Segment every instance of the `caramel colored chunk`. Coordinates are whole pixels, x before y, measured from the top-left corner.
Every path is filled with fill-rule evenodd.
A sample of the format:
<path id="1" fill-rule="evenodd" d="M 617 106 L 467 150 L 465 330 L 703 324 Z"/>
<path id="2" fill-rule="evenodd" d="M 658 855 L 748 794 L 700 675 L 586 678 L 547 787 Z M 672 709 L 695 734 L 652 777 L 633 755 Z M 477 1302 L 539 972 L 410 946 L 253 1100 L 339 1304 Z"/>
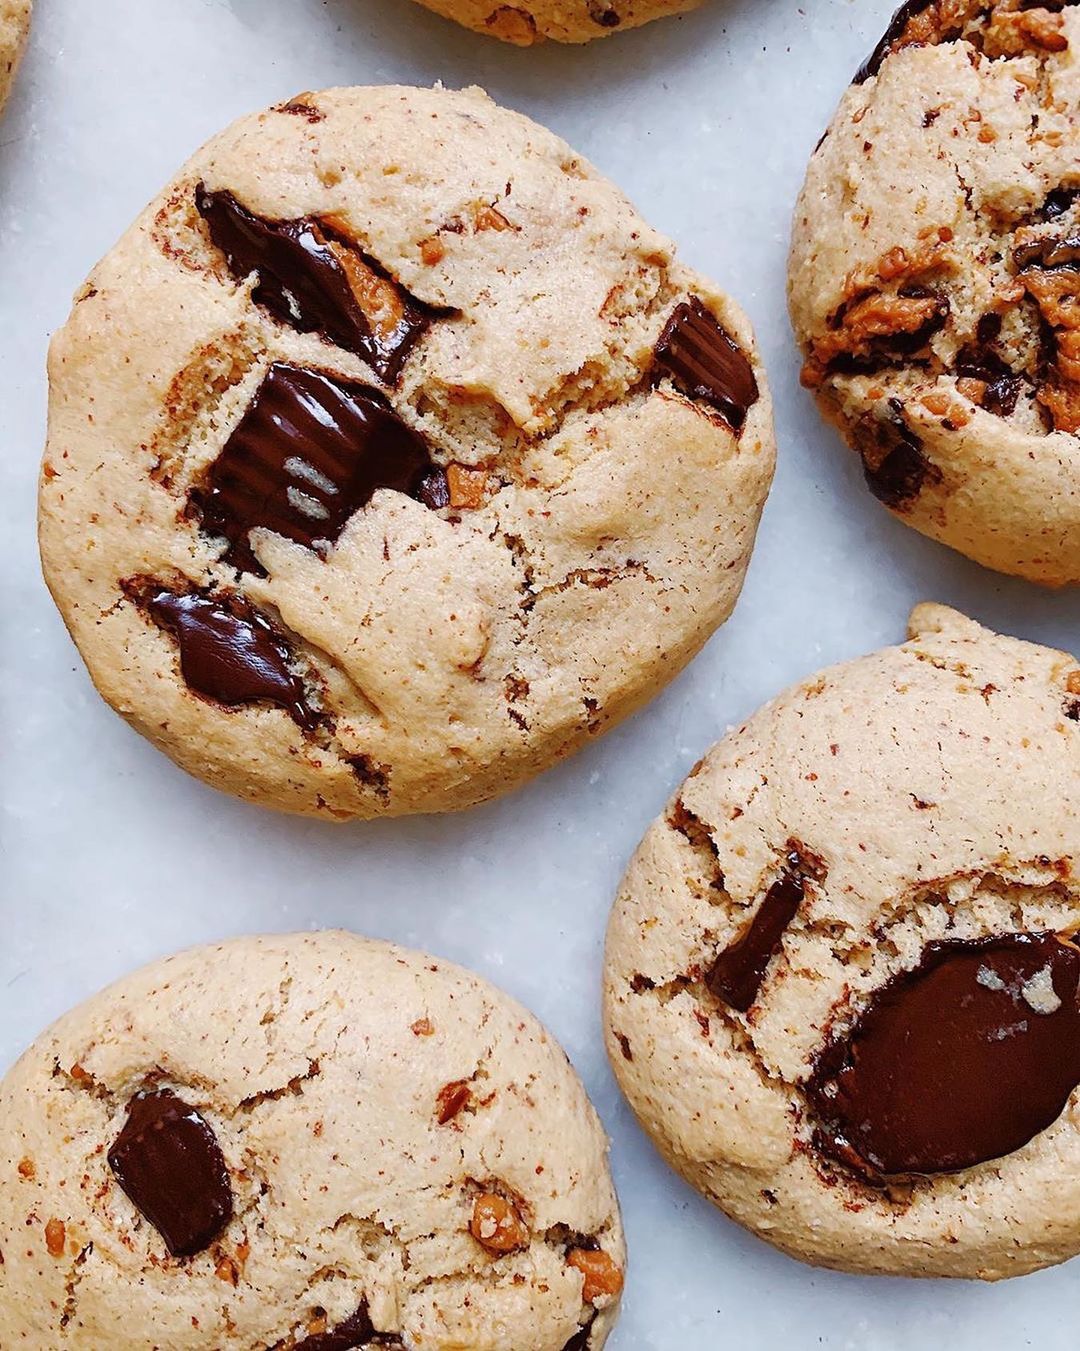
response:
<path id="1" fill-rule="evenodd" d="M 476 1200 L 469 1228 L 472 1235 L 485 1249 L 494 1254 L 501 1255 L 529 1246 L 529 1231 L 515 1207 L 499 1193 L 483 1193 Z"/>
<path id="2" fill-rule="evenodd" d="M 612 1258 L 602 1250 L 575 1248 L 569 1252 L 567 1259 L 569 1265 L 582 1272 L 584 1279 L 583 1298 L 586 1303 L 594 1303 L 603 1298 L 613 1298 L 621 1292 L 624 1280 L 622 1271 Z"/>

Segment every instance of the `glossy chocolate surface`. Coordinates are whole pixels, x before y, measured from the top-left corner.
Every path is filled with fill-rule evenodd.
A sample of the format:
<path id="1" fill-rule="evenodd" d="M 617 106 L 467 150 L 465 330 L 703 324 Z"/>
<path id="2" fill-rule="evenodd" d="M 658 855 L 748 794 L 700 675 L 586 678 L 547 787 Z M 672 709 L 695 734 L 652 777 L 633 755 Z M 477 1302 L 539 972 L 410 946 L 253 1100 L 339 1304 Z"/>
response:
<path id="1" fill-rule="evenodd" d="M 730 1007 L 742 1012 L 747 1011 L 756 1000 L 769 963 L 780 947 L 785 930 L 794 918 L 805 895 L 805 882 L 799 870 L 800 861 L 797 854 L 792 854 L 783 873 L 770 887 L 749 924 L 733 943 L 717 957 L 706 976 L 706 985 L 715 996 Z"/>
<path id="2" fill-rule="evenodd" d="M 919 966 L 884 985 L 846 1036 L 825 1046 L 804 1091 L 820 1123 L 815 1142 L 824 1152 L 870 1175 L 933 1174 L 960 1170 L 1007 1155 L 1024 1146 L 1059 1117 L 1080 1078 L 1080 951 L 1050 933 L 1008 935 L 977 942 L 939 942 L 928 945 Z"/>
<path id="3" fill-rule="evenodd" d="M 253 401 L 191 499 L 204 530 L 230 541 L 224 558 L 244 571 L 261 572 L 248 541 L 251 529 L 265 528 L 310 548 L 325 548 L 337 540 L 349 519 L 381 488 L 401 492 L 435 507 L 449 503 L 444 471 L 432 463 L 425 442 L 402 421 L 379 391 L 368 386 L 342 381 L 324 372 L 277 362 L 270 368 Z"/>
<path id="4" fill-rule="evenodd" d="M 759 388 L 750 362 L 738 345 L 696 296 L 680 304 L 671 315 L 656 345 L 655 360 L 658 368 L 670 375 L 677 387 L 691 398 L 702 400 L 714 408 L 737 433 L 742 430 L 749 410 L 759 398 Z"/>
<path id="5" fill-rule="evenodd" d="M 125 1194 L 161 1235 L 170 1253 L 176 1257 L 190 1257 L 205 1250 L 228 1224 L 234 1209 L 228 1168 L 214 1132 L 200 1114 L 169 1090 L 136 1096 L 129 1105 L 127 1121 L 108 1155 L 109 1165 Z"/>
<path id="6" fill-rule="evenodd" d="M 171 633 L 179 645 L 181 673 L 190 690 L 230 708 L 264 700 L 284 708 L 304 730 L 314 729 L 320 718 L 308 702 L 304 682 L 291 666 L 289 645 L 266 617 L 238 597 L 206 595 L 197 591 L 178 592 L 145 584 L 138 588 L 129 587 L 129 593 L 160 627 Z"/>
<path id="7" fill-rule="evenodd" d="M 202 183 L 196 190 L 196 205 L 216 245 L 223 252 L 236 279 L 241 280 L 255 273 L 258 279 L 252 296 L 283 322 L 304 332 L 316 332 L 367 361 L 382 380 L 395 381 L 412 347 L 431 322 L 431 313 L 355 246 L 336 235 L 326 223 L 307 217 L 293 220 L 271 221 L 251 213 L 228 191 L 208 191 Z"/>

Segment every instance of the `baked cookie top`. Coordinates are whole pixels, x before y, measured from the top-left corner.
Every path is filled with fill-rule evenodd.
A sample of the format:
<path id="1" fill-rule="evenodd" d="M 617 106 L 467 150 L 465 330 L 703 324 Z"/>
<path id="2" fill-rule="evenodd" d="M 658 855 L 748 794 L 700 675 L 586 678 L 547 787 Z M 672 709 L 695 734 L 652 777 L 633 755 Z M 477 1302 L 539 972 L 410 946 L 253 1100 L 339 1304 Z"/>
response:
<path id="1" fill-rule="evenodd" d="M 1076 323 L 1080 285 L 1080 66 L 1080 9 L 1058 3 L 1043 6 L 1012 0 L 917 0 L 904 6 L 845 96 L 827 134 L 814 155 L 796 213 L 790 275 L 791 312 L 805 356 L 804 379 L 863 458 L 868 486 L 879 500 L 914 527 L 990 567 L 1052 585 L 1080 582 L 1080 339 Z"/>
<path id="2" fill-rule="evenodd" d="M 0 1345 L 120 1351 L 166 1346 L 209 1351 L 340 1351 L 360 1347 L 393 1351 L 584 1351 L 602 1346 L 616 1318 L 625 1254 L 603 1130 L 564 1054 L 530 1013 L 471 973 L 421 954 L 339 933 L 241 940 L 185 953 L 132 975 L 66 1016 L 27 1053 L 0 1086 Z"/>
<path id="3" fill-rule="evenodd" d="M 770 401 L 747 319 L 640 219 L 622 195 L 550 133 L 474 92 L 382 87 L 313 93 L 235 124 L 198 154 L 89 278 L 50 353 L 50 423 L 39 504 L 45 577 L 103 695 L 188 770 L 240 795 L 287 810 L 349 817 L 464 807 L 523 782 L 643 702 L 684 665 L 736 603 L 775 460 Z"/>
<path id="4" fill-rule="evenodd" d="M 496 0 L 418 0 L 424 6 L 469 28 L 519 46 L 529 46 L 548 40 L 578 44 L 642 25 L 658 18 L 694 9 L 702 0 L 524 0 L 503 4 Z"/>
<path id="5" fill-rule="evenodd" d="M 0 0 L 0 109 L 4 105 L 9 95 L 19 61 L 24 47 L 30 24 L 32 6 L 30 0 Z"/>
<path id="6" fill-rule="evenodd" d="M 1076 1086 L 1080 1078 L 1080 880 L 1080 662 L 1068 655 L 996 635 L 948 609 L 921 605 L 912 616 L 910 642 L 826 671 L 771 702 L 706 756 L 646 836 L 626 875 L 611 917 L 606 958 L 605 1015 L 609 1053 L 623 1092 L 669 1162 L 730 1215 L 796 1257 L 852 1271 L 994 1278 L 1022 1273 L 1080 1253 L 1080 1139 Z"/>

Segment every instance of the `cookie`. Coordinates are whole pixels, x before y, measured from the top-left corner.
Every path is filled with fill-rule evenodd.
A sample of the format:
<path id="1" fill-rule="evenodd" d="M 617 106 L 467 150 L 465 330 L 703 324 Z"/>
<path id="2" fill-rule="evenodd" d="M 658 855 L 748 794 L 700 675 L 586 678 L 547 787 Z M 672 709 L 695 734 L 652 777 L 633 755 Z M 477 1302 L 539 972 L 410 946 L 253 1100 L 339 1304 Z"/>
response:
<path id="1" fill-rule="evenodd" d="M 605 981 L 605 1033 L 614 1071 L 634 1111 L 667 1161 L 732 1218 L 797 1259 L 854 1272 L 995 1279 L 1029 1272 L 1080 1253 L 1080 998 L 1080 663 L 1071 656 L 994 634 L 942 606 L 919 606 L 911 617 L 909 642 L 823 672 L 768 704 L 705 756 L 646 836 L 627 872 L 609 924 Z"/>
<path id="2" fill-rule="evenodd" d="M 426 7 L 471 29 L 519 46 L 529 46 L 548 40 L 579 45 L 623 30 L 637 27 L 661 17 L 685 12 L 696 7 L 702 0 L 526 0 L 517 4 L 499 4 L 497 0 L 418 0 Z"/>
<path id="3" fill-rule="evenodd" d="M 775 460 L 769 396 L 747 319 L 558 138 L 479 93 L 385 87 L 310 94 L 240 122 L 202 149 L 92 274 L 51 351 L 50 427 L 39 501 L 42 556 L 49 586 L 104 698 L 185 768 L 224 789 L 277 808 L 341 818 L 461 808 L 512 788 L 576 749 L 647 700 L 692 657 L 736 603 Z"/>
<path id="4" fill-rule="evenodd" d="M 31 0 L 0 0 L 0 109 L 4 105 L 9 95 L 19 61 L 24 47 L 30 24 L 31 12 Z"/>
<path id="5" fill-rule="evenodd" d="M 828 133 L 812 158 L 795 219 L 790 269 L 790 311 L 805 358 L 803 381 L 862 458 L 869 490 L 901 520 L 990 568 L 1052 586 L 1080 583 L 1080 332 L 1075 325 L 1080 291 L 1080 114 L 1077 110 L 1075 53 L 1080 50 L 1080 9 L 1058 2 L 1042 8 L 1019 0 L 917 0 L 904 6 L 844 97 Z"/>
<path id="6" fill-rule="evenodd" d="M 7 1348 L 136 1351 L 166 1346 L 209 1351 L 375 1351 L 586 1351 L 604 1345 L 617 1314 L 626 1257 L 602 1128 L 563 1052 L 530 1013 L 473 974 L 422 954 L 340 933 L 246 939 L 184 953 L 128 977 L 64 1017 L 29 1050 L 0 1086 L 0 1344 Z"/>

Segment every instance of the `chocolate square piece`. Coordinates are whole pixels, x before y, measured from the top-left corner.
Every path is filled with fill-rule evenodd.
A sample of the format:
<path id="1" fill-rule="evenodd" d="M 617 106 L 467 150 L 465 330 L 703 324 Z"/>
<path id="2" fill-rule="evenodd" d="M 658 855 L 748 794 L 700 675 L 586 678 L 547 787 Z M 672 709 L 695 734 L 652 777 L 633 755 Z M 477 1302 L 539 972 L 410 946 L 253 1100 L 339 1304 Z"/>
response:
<path id="1" fill-rule="evenodd" d="M 337 540 L 350 517 L 367 503 L 378 489 L 393 489 L 438 508 L 448 502 L 444 472 L 431 461 L 425 442 L 398 417 L 380 391 L 368 386 L 342 381 L 324 372 L 276 362 L 269 370 L 253 401 L 209 471 L 204 486 L 194 491 L 191 499 L 205 530 L 230 541 L 225 559 L 244 571 L 261 572 L 247 538 L 252 529 L 265 528 L 310 548 L 324 549 Z"/>
<path id="2" fill-rule="evenodd" d="M 140 1095 L 130 1102 L 127 1120 L 107 1159 L 124 1193 L 161 1235 L 173 1257 L 191 1257 L 205 1250 L 229 1223 L 234 1210 L 228 1169 L 213 1131 L 200 1114 L 169 1090 Z"/>

